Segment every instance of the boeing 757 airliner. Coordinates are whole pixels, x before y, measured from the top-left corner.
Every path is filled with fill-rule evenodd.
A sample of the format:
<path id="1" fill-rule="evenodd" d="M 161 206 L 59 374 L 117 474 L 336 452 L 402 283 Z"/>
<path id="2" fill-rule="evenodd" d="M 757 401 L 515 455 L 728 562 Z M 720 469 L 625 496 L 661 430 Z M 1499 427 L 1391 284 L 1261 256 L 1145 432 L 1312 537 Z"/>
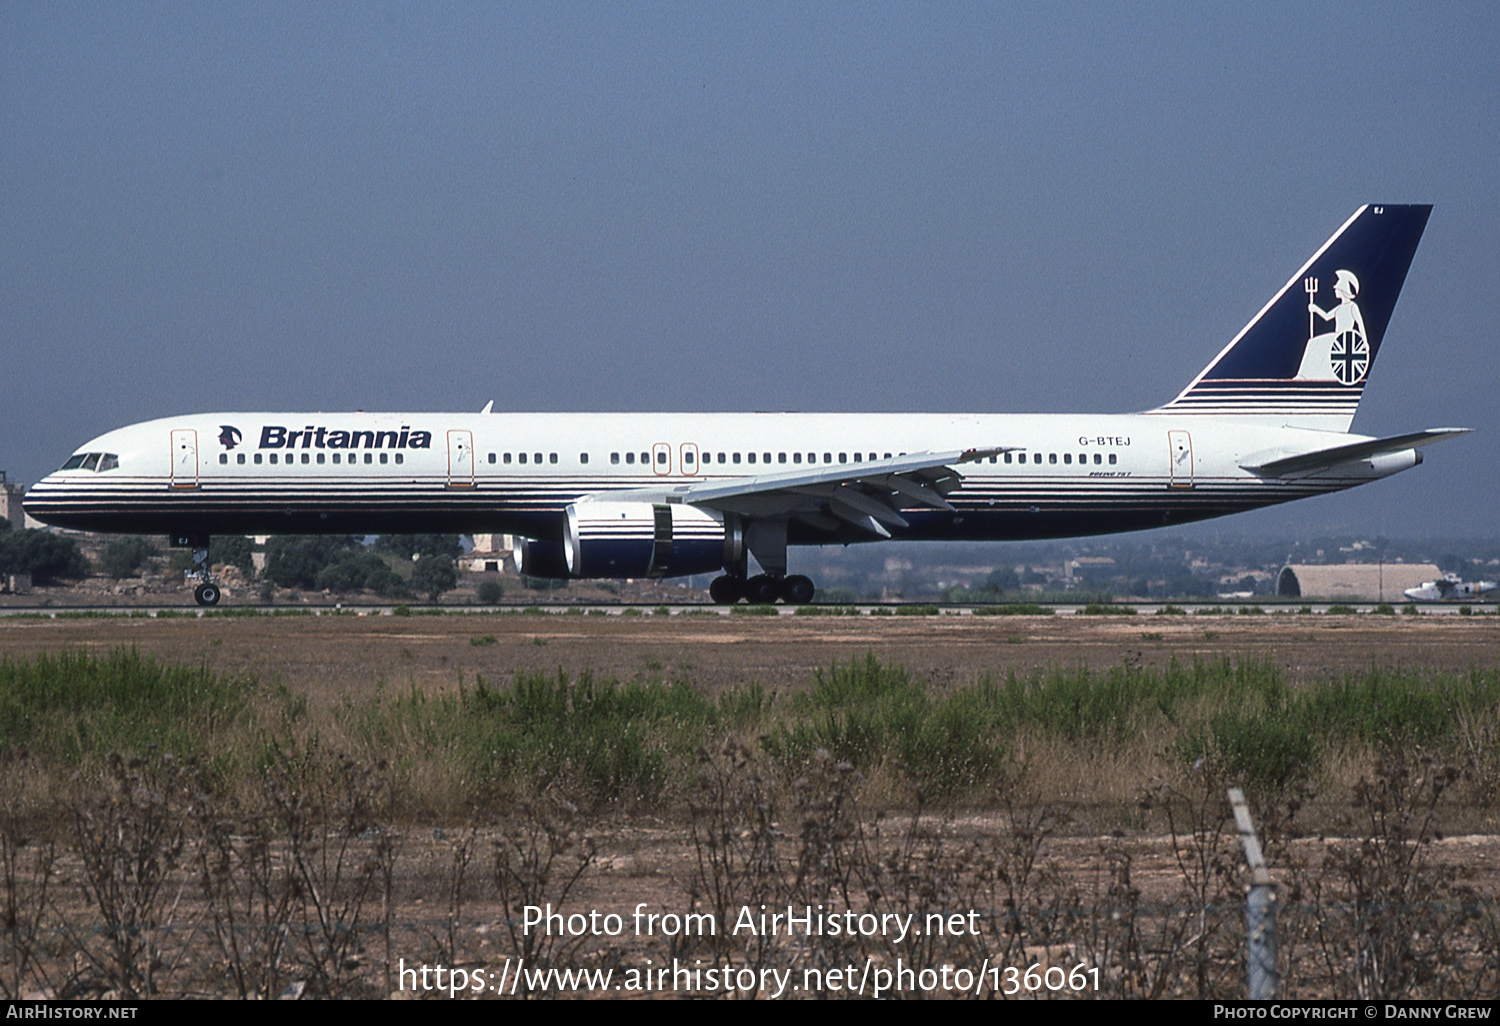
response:
<path id="1" fill-rule="evenodd" d="M 216 413 L 165 418 L 121 428 L 87 442 L 25 496 L 25 511 L 48 524 L 91 531 L 161 533 L 194 550 L 197 602 L 213 606 L 221 595 L 206 560 L 210 534 L 474 532 L 516 534 L 520 570 L 531 576 L 561 578 L 663 577 L 724 571 L 710 586 L 716 602 L 807 603 L 815 594 L 812 580 L 788 571 L 788 547 L 882 540 L 1011 540 L 1093 535 L 1184 523 L 1353 487 L 1420 464 L 1420 447 L 1467 429 L 1439 428 L 1379 439 L 1348 432 L 1431 209 L 1427 204 L 1360 207 L 1185 389 L 1163 406 L 1136 414 L 999 415 L 754 413 L 728 414 L 318 413 Z"/>

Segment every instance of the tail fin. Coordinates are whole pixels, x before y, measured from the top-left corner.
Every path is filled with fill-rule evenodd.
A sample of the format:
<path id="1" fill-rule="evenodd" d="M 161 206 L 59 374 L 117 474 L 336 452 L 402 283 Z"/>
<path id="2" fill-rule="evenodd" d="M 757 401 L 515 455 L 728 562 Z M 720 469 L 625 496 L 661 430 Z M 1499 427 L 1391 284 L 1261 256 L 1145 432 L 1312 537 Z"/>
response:
<path id="1" fill-rule="evenodd" d="M 1283 425 L 1347 432 L 1351 423 L 1430 212 L 1431 205 L 1366 205 L 1357 210 L 1180 395 L 1152 413 L 1193 414 L 1218 417 L 1253 417 Z"/>

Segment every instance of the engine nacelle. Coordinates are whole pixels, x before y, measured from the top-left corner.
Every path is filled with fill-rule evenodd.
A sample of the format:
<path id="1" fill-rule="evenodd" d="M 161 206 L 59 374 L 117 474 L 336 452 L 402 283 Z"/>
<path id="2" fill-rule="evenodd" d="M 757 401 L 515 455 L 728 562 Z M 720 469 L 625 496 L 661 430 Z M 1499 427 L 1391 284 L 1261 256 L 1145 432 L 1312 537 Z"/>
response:
<path id="1" fill-rule="evenodd" d="M 563 544 L 553 541 L 518 540 L 513 551 L 513 560 L 518 573 L 528 577 L 558 580 L 570 577 Z"/>
<path id="2" fill-rule="evenodd" d="M 570 575 L 585 578 L 624 578 L 677 576 L 715 572 L 744 558 L 743 530 L 737 520 L 681 504 L 601 501 L 581 501 L 567 507 L 563 547 Z"/>

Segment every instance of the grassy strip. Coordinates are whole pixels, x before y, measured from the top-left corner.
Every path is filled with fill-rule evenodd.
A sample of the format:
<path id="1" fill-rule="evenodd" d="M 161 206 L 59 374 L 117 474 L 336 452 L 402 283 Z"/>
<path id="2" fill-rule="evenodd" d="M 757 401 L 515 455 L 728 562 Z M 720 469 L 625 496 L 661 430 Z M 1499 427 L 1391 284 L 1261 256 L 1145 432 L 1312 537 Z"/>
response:
<path id="1" fill-rule="evenodd" d="M 693 794 L 702 751 L 728 739 L 759 750 L 789 775 L 804 772 L 824 752 L 864 774 L 877 798 L 915 781 L 930 800 L 980 805 L 1022 772 L 1035 781 L 1080 781 L 1093 772 L 1118 790 L 1146 786 L 1153 772 L 1209 763 L 1226 778 L 1264 792 L 1319 778 L 1396 746 L 1421 749 L 1473 768 L 1479 802 L 1499 802 L 1500 670 L 1478 668 L 1465 675 L 1375 669 L 1293 689 L 1271 663 L 1220 661 L 1173 662 L 1163 671 L 1126 663 L 1103 671 L 1076 669 L 981 679 L 942 691 L 871 655 L 818 672 L 808 688 L 779 696 L 753 684 L 707 694 L 690 683 L 522 673 L 503 686 L 483 680 L 437 695 L 417 688 L 352 698 L 313 717 L 287 690 L 118 651 L 105 656 L 62 654 L 0 664 L 0 763 L 21 752 L 59 794 L 73 772 L 104 765 L 111 754 L 163 753 L 208 764 L 215 786 L 243 791 L 255 785 L 271 750 L 319 750 L 383 763 L 397 789 L 392 798 L 408 814 L 442 819 L 488 806 L 500 807 L 542 782 L 557 781 L 581 804 L 671 807 Z"/>

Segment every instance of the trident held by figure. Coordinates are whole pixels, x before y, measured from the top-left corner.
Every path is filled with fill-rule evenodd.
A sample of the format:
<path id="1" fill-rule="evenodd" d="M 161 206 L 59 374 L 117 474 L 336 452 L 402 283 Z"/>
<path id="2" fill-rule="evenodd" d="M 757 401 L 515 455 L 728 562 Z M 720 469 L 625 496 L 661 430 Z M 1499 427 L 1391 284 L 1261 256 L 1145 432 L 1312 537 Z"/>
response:
<path id="1" fill-rule="evenodd" d="M 1304 283 L 1304 287 L 1309 297 L 1309 340 L 1315 337 L 1315 316 L 1314 312 L 1315 300 L 1319 288 L 1317 279 L 1309 276 Z"/>

